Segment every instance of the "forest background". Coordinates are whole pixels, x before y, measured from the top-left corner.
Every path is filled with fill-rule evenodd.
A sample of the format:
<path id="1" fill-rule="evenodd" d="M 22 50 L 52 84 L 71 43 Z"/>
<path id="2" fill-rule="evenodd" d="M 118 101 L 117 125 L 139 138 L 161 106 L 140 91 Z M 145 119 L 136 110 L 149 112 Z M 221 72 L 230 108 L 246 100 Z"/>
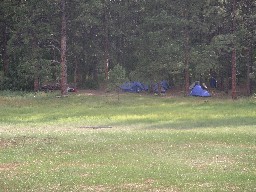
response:
<path id="1" fill-rule="evenodd" d="M 111 70 L 118 66 L 125 72 L 126 77 L 131 81 L 140 81 L 144 83 L 158 82 L 162 80 L 168 80 L 171 86 L 183 89 L 186 94 L 192 81 L 199 80 L 208 84 L 210 78 L 214 78 L 218 81 L 217 88 L 223 91 L 231 90 L 233 99 L 237 98 L 237 85 L 245 87 L 247 95 L 251 95 L 256 81 L 255 73 L 256 67 L 256 0 L 250 0 L 146 0 L 49 0 L 1 0 L 0 8 L 0 90 L 31 90 L 38 91 L 45 84 L 59 84 L 62 94 L 66 94 L 67 88 L 70 84 L 79 88 L 97 89 L 106 84 Z"/>

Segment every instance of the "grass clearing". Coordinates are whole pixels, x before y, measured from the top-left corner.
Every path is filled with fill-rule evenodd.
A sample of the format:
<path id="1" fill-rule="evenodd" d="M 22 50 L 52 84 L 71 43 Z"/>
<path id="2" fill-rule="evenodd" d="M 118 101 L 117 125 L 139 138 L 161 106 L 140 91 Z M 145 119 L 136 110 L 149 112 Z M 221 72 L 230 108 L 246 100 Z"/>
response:
<path id="1" fill-rule="evenodd" d="M 0 93 L 0 191 L 114 191 L 256 191 L 256 99 L 243 99 L 236 101 L 217 99 L 162 97 L 132 94 L 121 95 L 119 102 L 116 96 L 106 95 L 91 96 L 81 95 L 72 95 L 66 98 L 56 98 L 54 94 L 41 94 L 35 96 L 30 94 L 7 96 Z M 92 127 L 110 126 L 113 128 L 87 128 Z"/>

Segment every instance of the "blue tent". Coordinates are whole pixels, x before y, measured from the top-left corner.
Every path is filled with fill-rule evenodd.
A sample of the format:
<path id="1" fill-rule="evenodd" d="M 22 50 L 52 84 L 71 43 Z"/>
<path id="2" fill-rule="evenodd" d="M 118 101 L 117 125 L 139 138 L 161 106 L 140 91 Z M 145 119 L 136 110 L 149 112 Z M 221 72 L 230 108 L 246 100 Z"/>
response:
<path id="1" fill-rule="evenodd" d="M 120 87 L 122 91 L 127 92 L 137 93 L 143 91 L 147 91 L 149 90 L 149 86 L 147 85 L 145 85 L 139 82 L 127 82 L 120 86 Z M 169 85 L 167 81 L 162 81 L 160 82 L 161 88 L 161 92 L 164 93 L 170 88 Z M 156 83 L 154 84 L 153 85 L 153 89 L 156 94 L 158 91 L 158 84 Z"/>
<path id="2" fill-rule="evenodd" d="M 210 97 L 211 96 L 209 92 L 208 91 L 203 89 L 200 85 L 195 85 L 192 89 L 190 93 L 191 96 L 195 96 L 206 97 Z"/>
<path id="3" fill-rule="evenodd" d="M 164 81 L 161 81 L 161 86 L 166 90 L 168 90 L 170 87 L 167 81 L 166 80 L 162 80 Z"/>
<path id="4" fill-rule="evenodd" d="M 136 93 L 137 91 L 137 93 L 142 91 L 145 90 L 145 87 L 142 83 L 138 82 L 127 82 L 125 83 L 120 87 L 122 91 L 127 92 L 131 92 Z"/>
<path id="5" fill-rule="evenodd" d="M 165 80 L 160 82 L 161 89 L 161 93 L 165 93 L 170 87 L 167 81 Z M 153 85 L 153 89 L 156 94 L 158 91 L 158 83 L 156 83 Z"/>

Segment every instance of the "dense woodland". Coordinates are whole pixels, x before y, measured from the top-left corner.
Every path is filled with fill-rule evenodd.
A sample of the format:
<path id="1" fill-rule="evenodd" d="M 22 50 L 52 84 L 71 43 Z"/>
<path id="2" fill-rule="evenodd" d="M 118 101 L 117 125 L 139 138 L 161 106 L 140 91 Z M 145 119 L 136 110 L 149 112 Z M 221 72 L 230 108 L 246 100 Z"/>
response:
<path id="1" fill-rule="evenodd" d="M 252 95 L 256 77 L 256 0 L 1 0 L 0 9 L 0 89 L 17 90 L 39 90 L 43 84 L 52 83 L 60 83 L 62 94 L 66 94 L 66 87 L 71 84 L 80 88 L 99 88 L 100 84 L 106 83 L 109 76 L 109 72 L 119 65 L 125 72 L 126 76 L 130 81 L 157 82 L 164 79 L 169 81 L 171 86 L 184 89 L 187 94 L 191 82 L 199 80 L 208 84 L 211 77 L 216 78 L 218 82 L 217 89 L 226 91 L 231 90 L 233 99 L 237 98 L 237 86 L 245 86 L 248 95 Z"/>

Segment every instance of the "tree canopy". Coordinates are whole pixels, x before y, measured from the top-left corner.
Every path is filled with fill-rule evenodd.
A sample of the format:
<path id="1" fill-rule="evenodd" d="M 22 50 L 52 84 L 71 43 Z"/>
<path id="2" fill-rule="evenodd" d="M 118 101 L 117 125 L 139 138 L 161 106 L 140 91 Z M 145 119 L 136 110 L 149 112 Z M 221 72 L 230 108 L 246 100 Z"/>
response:
<path id="1" fill-rule="evenodd" d="M 60 83 L 64 95 L 67 84 L 71 84 L 83 88 L 97 88 L 99 84 L 108 80 L 110 71 L 116 66 L 121 66 L 126 72 L 127 78 L 133 81 L 158 82 L 164 79 L 169 81 L 172 86 L 184 88 L 186 95 L 191 81 L 200 80 L 207 82 L 211 76 L 218 80 L 218 87 L 223 90 L 232 89 L 232 97 L 236 99 L 236 83 L 243 83 L 247 88 L 248 95 L 252 94 L 252 85 L 255 84 L 256 56 L 256 0 L 175 0 L 171 1 L 165 0 L 88 0 L 84 1 L 74 0 L 35 0 L 31 1 L 21 0 L 2 0 L 0 7 L 0 81 L 1 89 L 22 90 L 39 90 L 42 85 L 48 83 Z"/>

